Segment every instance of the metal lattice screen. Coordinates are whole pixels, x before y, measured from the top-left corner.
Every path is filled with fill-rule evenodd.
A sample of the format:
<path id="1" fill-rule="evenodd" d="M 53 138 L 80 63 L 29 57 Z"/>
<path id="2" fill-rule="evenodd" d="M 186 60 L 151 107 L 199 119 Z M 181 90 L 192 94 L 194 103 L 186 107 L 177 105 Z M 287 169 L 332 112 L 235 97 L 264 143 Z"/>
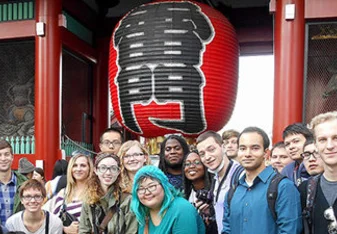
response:
<path id="1" fill-rule="evenodd" d="M 304 121 L 309 123 L 313 117 L 320 113 L 337 110 L 337 22 L 322 23 L 307 24 L 307 45 L 306 52 L 307 56 L 306 71 L 305 89 L 304 108 Z"/>

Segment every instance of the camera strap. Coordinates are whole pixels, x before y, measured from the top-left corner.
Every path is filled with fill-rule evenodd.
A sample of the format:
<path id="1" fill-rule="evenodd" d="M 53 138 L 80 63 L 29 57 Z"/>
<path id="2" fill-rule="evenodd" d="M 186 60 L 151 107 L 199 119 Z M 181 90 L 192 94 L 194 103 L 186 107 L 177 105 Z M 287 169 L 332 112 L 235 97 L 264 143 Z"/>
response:
<path id="1" fill-rule="evenodd" d="M 45 226 L 45 234 L 48 234 L 49 232 L 49 212 L 47 211 L 45 211 L 45 217 L 46 215 L 45 219 L 46 217 Z"/>
<path id="2" fill-rule="evenodd" d="M 221 188 L 223 184 L 226 179 L 229 172 L 233 164 L 233 162 L 231 159 L 230 162 L 227 168 L 224 176 L 221 180 L 217 189 L 217 193 L 215 199 L 216 204 L 218 201 L 219 196 L 221 191 Z M 216 180 L 216 176 L 218 175 L 215 175 L 213 182 L 215 185 Z M 212 187 L 214 188 L 213 184 Z"/>

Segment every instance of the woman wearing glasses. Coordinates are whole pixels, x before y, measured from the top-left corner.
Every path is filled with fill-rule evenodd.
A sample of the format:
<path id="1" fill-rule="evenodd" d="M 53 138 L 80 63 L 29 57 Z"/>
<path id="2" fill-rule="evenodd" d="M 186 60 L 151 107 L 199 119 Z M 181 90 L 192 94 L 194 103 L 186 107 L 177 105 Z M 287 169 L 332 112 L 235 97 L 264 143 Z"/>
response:
<path id="1" fill-rule="evenodd" d="M 77 154 L 70 159 L 67 171 L 67 184 L 66 188 L 61 190 L 54 198 L 47 202 L 44 208 L 57 215 L 63 217 L 64 232 L 67 234 L 73 234 L 78 233 L 79 229 L 79 218 L 81 214 L 82 210 L 82 204 L 85 198 L 85 192 L 89 186 L 88 183 L 93 174 L 93 164 L 91 158 L 86 155 L 82 154 Z M 65 215 L 67 211 L 69 215 Z"/>
<path id="2" fill-rule="evenodd" d="M 121 179 L 120 170 L 120 161 L 118 157 L 111 153 L 101 153 L 96 157 L 94 175 L 92 178 L 86 193 L 86 201 L 83 207 L 80 220 L 80 233 L 92 233 L 96 234 L 104 232 L 104 233 L 117 234 L 136 234 L 138 226 L 134 214 L 130 210 L 131 195 L 126 193 L 122 193 L 119 183 Z"/>
<path id="3" fill-rule="evenodd" d="M 206 234 L 218 234 L 217 226 L 215 220 L 215 211 L 213 205 L 213 192 L 211 188 L 212 184 L 212 180 L 213 176 L 208 172 L 206 167 L 202 163 L 197 150 L 192 150 L 187 156 L 183 164 L 183 171 L 184 169 L 183 178 L 184 196 L 190 203 L 195 204 L 198 200 L 204 202 L 210 206 L 200 214 L 203 219 L 206 226 Z"/>
<path id="4" fill-rule="evenodd" d="M 205 234 L 205 228 L 203 222 L 196 209 L 187 200 L 182 197 L 181 193 L 174 188 L 169 182 L 168 179 L 161 170 L 154 166 L 144 166 L 135 174 L 134 183 L 132 191 L 132 209 L 136 216 L 139 223 L 138 234 L 145 234 L 157 233 L 164 234 L 175 233 L 184 234 Z"/>
<path id="5" fill-rule="evenodd" d="M 39 181 L 32 179 L 23 183 L 20 189 L 19 193 L 20 199 L 25 208 L 25 210 L 12 215 L 6 222 L 6 229 L 10 232 L 18 232 L 40 234 L 50 233 L 51 234 L 62 234 L 63 226 L 61 220 L 55 215 L 43 210 L 42 209 L 43 202 L 46 196 L 46 191 L 43 185 Z"/>
<path id="6" fill-rule="evenodd" d="M 137 171 L 145 165 L 149 165 L 150 164 L 150 160 L 148 156 L 148 154 L 146 150 L 138 141 L 134 140 L 132 140 L 125 142 L 121 147 L 118 154 L 118 155 L 121 160 L 121 188 L 123 192 L 130 193 L 132 192 L 132 189 L 133 179 Z"/>

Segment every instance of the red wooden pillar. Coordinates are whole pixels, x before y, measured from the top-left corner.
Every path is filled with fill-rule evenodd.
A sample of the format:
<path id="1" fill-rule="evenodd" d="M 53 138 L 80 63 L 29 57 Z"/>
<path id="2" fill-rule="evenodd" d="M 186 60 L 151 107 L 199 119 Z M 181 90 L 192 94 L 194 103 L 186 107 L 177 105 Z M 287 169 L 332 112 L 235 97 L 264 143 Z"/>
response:
<path id="1" fill-rule="evenodd" d="M 302 122 L 303 102 L 303 89 L 304 67 L 305 28 L 304 9 L 304 0 L 276 0 L 276 6 L 274 32 L 274 44 L 275 66 L 274 102 L 273 133 L 273 143 L 282 140 L 282 132 L 286 126 L 295 122 Z M 295 18 L 287 20 L 285 19 L 286 7 L 287 4 L 295 4 Z"/>
<path id="2" fill-rule="evenodd" d="M 109 100 L 109 93 L 108 72 L 109 46 L 110 38 L 101 38 L 96 40 L 98 45 L 97 52 L 98 61 L 95 68 L 95 75 L 93 91 L 94 94 L 93 99 L 93 141 L 95 149 L 98 153 L 99 149 L 99 139 L 101 134 L 108 126 L 108 118 L 110 117 L 108 108 Z"/>
<path id="3" fill-rule="evenodd" d="M 35 36 L 35 135 L 36 141 L 35 152 L 37 160 L 44 160 L 44 166 L 48 179 L 52 174 L 55 161 L 61 158 L 60 143 L 60 116 L 61 112 L 60 93 L 61 53 L 61 44 L 60 29 L 58 25 L 62 7 L 61 0 L 36 0 L 36 22 L 44 22 L 45 36 Z"/>

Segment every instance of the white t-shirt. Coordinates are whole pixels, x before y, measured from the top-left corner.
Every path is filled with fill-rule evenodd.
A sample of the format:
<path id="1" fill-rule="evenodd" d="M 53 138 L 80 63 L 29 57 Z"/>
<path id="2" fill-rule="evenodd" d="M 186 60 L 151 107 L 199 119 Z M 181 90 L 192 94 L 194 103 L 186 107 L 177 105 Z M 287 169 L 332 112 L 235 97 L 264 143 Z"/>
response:
<path id="1" fill-rule="evenodd" d="M 6 225 L 5 225 L 9 232 L 10 231 L 19 231 L 23 232 L 27 234 L 45 234 L 46 219 L 40 228 L 35 232 L 32 232 L 28 231 L 23 222 L 23 211 L 19 212 L 14 214 L 6 221 Z M 63 232 L 63 225 L 61 220 L 56 215 L 49 213 L 49 234 L 62 234 Z"/>
<path id="2" fill-rule="evenodd" d="M 215 175 L 216 183 L 215 181 L 214 196 L 214 206 L 216 214 L 216 220 L 218 228 L 218 233 L 221 233 L 222 231 L 223 224 L 222 223 L 224 211 L 224 203 L 225 197 L 230 187 L 231 181 L 231 179 L 235 171 L 240 165 L 239 163 L 233 160 L 233 163 L 226 177 L 221 187 L 219 188 L 221 182 L 219 179 L 218 175 Z M 218 189 L 219 191 L 220 189 L 218 199 L 217 197 Z"/>

